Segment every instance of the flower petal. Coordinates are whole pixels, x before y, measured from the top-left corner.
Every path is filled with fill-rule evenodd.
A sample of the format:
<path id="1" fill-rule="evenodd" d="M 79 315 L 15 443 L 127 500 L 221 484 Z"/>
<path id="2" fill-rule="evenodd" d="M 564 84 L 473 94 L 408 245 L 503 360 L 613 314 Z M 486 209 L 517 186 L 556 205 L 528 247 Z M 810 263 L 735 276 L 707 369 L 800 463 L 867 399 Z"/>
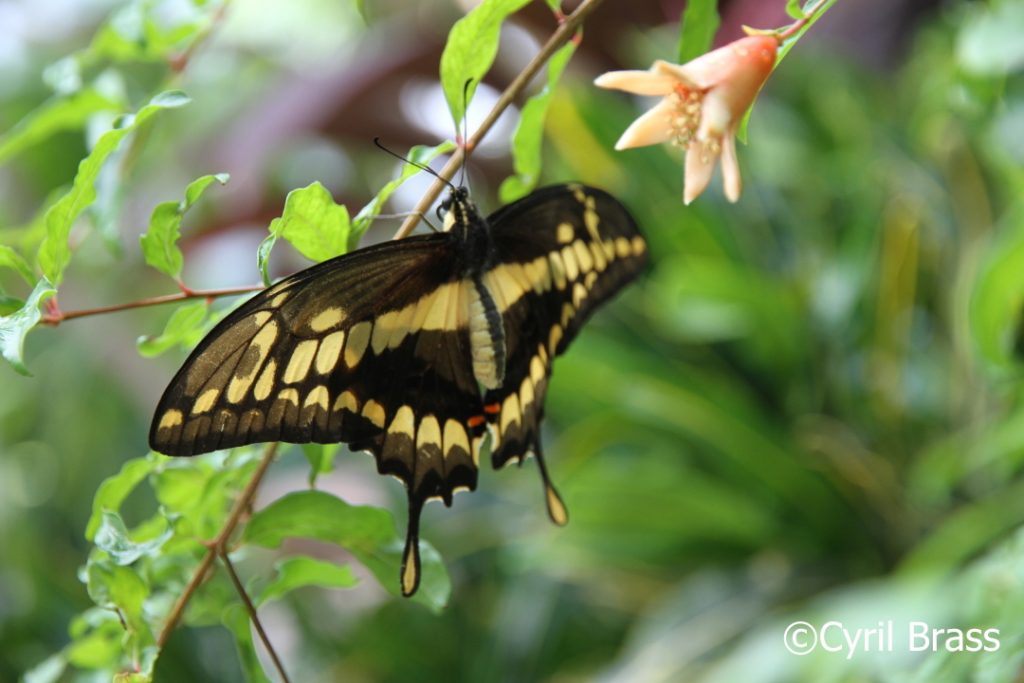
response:
<path id="1" fill-rule="evenodd" d="M 778 45 L 778 41 L 774 36 L 758 35 L 743 38 L 700 56 L 681 66 L 671 65 L 673 72 L 703 88 L 709 88 L 725 81 L 736 79 L 738 74 L 747 73 L 754 74 L 759 86 L 767 77 L 774 63 Z"/>
<path id="2" fill-rule="evenodd" d="M 656 95 L 663 96 L 672 92 L 676 80 L 670 75 L 637 70 L 625 70 L 605 73 L 594 80 L 595 85 L 604 88 L 620 90 L 639 95 Z"/>
<path id="3" fill-rule="evenodd" d="M 726 130 L 734 126 L 733 114 L 730 105 L 721 88 L 711 89 L 702 102 L 701 117 L 696 136 L 698 140 L 708 140 L 722 137 Z"/>
<path id="4" fill-rule="evenodd" d="M 661 143 L 669 140 L 672 136 L 671 120 L 674 110 L 674 104 L 669 98 L 665 98 L 633 122 L 622 135 L 614 147 L 618 150 Z"/>
<path id="5" fill-rule="evenodd" d="M 731 129 L 727 133 L 722 143 L 722 154 L 721 152 L 724 193 L 729 202 L 736 203 L 739 199 L 742 188 L 742 183 L 736 150 L 735 129 Z"/>
<path id="6" fill-rule="evenodd" d="M 684 191 L 683 202 L 688 205 L 702 193 L 707 186 L 711 178 L 715 163 L 718 157 L 718 146 L 711 141 L 702 141 L 694 140 L 689 146 L 686 154 L 684 180 Z"/>

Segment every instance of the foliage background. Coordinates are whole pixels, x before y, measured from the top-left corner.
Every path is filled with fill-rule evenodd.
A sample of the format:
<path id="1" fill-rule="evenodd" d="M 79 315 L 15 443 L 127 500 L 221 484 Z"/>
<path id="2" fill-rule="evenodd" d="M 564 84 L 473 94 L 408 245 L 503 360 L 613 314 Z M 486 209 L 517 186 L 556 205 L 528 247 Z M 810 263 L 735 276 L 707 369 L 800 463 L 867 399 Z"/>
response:
<path id="1" fill-rule="evenodd" d="M 545 130 L 543 180 L 575 179 L 610 189 L 633 209 L 650 240 L 654 263 L 647 277 L 596 318 L 556 368 L 548 408 L 547 453 L 573 518 L 565 530 L 547 524 L 533 466 L 482 475 L 479 491 L 424 511 L 424 536 L 440 551 L 454 587 L 441 613 L 390 596 L 343 547 L 309 541 L 286 542 L 287 553 L 247 546 L 235 555 L 244 579 L 266 584 L 279 557 L 298 552 L 350 565 L 359 582 L 353 589 L 299 588 L 260 610 L 294 680 L 699 681 L 1015 681 L 1024 659 L 1024 436 L 1020 390 L 1024 280 L 1024 102 L 1021 4 L 994 2 L 838 3 L 785 60 L 757 103 L 741 158 L 746 186 L 741 203 L 729 206 L 714 187 L 689 209 L 680 205 L 680 160 L 668 149 L 611 152 L 613 141 L 644 104 L 588 85 L 597 72 L 675 55 L 680 7 L 667 3 L 608 3 L 587 23 L 585 39 L 554 93 Z M 444 36 L 464 9 L 445 2 L 233 2 L 218 20 L 212 3 L 50 1 L 0 4 L 0 137 L 57 91 L 77 92 L 65 55 L 83 49 L 87 82 L 133 112 L 161 89 L 182 88 L 193 98 L 121 146 L 101 173 L 96 204 L 72 236 L 76 254 L 60 288 L 60 308 L 70 310 L 174 291 L 173 281 L 145 265 L 136 246 L 157 203 L 181 200 L 185 186 L 200 175 L 227 171 L 228 185 L 212 184 L 183 222 L 184 281 L 194 288 L 257 283 L 255 251 L 290 190 L 319 180 L 354 214 L 398 168 L 368 143 L 376 134 L 397 149 L 452 137 L 452 125 L 435 82 Z M 0 680 L 13 680 L 35 665 L 34 680 L 96 680 L 85 672 L 122 670 L 123 630 L 111 611 L 94 610 L 80 574 L 107 588 L 82 566 L 112 567 L 83 536 L 99 484 L 143 453 L 151 407 L 186 352 L 171 339 L 156 360 L 139 356 L 135 339 L 160 334 L 174 306 L 72 321 L 30 334 L 25 356 L 31 379 L 0 366 Z M 16 149 L 0 145 L 0 243 L 32 257 L 44 231 L 40 218 L 118 108 L 97 107 Z M 175 538 L 213 535 L 200 506 L 218 510 L 252 470 L 254 451 L 159 468 L 119 506 L 135 543 L 163 534 L 157 503 L 181 513 Z M 1002 646 L 996 653 L 788 654 L 781 644 L 785 625 L 795 620 L 874 626 L 879 620 L 1000 629 Z M 159 661 L 156 680 L 240 680 L 261 675 L 222 571 L 198 600 Z M 504 26 L 499 60 L 469 109 L 471 127 L 554 26 L 547 8 L 534 2 Z M 316 486 L 353 504 L 405 509 L 399 484 L 376 475 L 371 458 L 341 452 Z M 468 175 L 477 202 L 493 209 L 499 184 L 512 170 L 507 143 L 517 116 L 510 112 L 473 158 Z M 179 587 L 200 547 L 183 541 L 144 557 L 146 586 Z M 310 465 L 300 448 L 283 450 L 258 498 L 258 507 L 308 486 Z M 739 36 L 739 23 L 768 27 L 787 23 L 780 3 L 723 2 L 720 41 Z M 141 12 L 145 38 L 124 44 L 90 38 L 118 7 L 122 30 Z M 32 286 L 3 263 L 0 284 L 8 298 L 26 298 Z M 269 268 L 282 276 L 309 263 L 282 243 Z M 394 211 L 413 205 L 427 182 L 416 176 L 394 195 Z M 202 38 L 180 72 L 167 67 L 181 41 Z M 140 625 L 170 599 L 155 589 L 139 607 Z M 394 227 L 380 220 L 365 239 L 385 239 Z"/>

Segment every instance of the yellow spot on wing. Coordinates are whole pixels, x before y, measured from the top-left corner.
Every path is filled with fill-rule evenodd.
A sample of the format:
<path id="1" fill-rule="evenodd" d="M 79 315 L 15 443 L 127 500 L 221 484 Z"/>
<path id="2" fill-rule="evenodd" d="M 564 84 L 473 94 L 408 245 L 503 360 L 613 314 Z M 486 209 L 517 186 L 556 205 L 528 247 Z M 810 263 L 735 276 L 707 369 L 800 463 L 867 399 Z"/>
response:
<path id="1" fill-rule="evenodd" d="M 550 263 L 550 267 L 554 283 L 558 290 L 563 290 L 567 284 L 566 276 L 566 268 L 559 251 L 554 251 L 549 254 L 548 258 Z"/>
<path id="2" fill-rule="evenodd" d="M 182 411 L 175 409 L 165 411 L 158 425 L 158 429 L 169 429 L 181 425 L 183 421 L 183 416 Z"/>
<path id="3" fill-rule="evenodd" d="M 608 255 L 605 248 L 599 240 L 590 243 L 590 248 L 596 270 L 600 272 L 604 271 L 607 265 Z"/>
<path id="4" fill-rule="evenodd" d="M 578 309 L 582 304 L 587 295 L 586 287 L 578 282 L 574 284 L 573 291 L 573 305 Z"/>
<path id="5" fill-rule="evenodd" d="M 521 420 L 521 416 L 518 398 L 516 394 L 512 393 L 507 396 L 505 400 L 502 408 L 500 424 L 500 429 L 503 435 L 512 423 L 519 423 Z"/>
<path id="6" fill-rule="evenodd" d="M 534 356 L 531 360 L 530 365 L 530 378 L 534 384 L 539 384 L 546 377 L 546 372 L 544 364 L 538 356 Z"/>
<path id="7" fill-rule="evenodd" d="M 204 392 L 194 403 L 192 411 L 192 415 L 198 415 L 207 412 L 212 409 L 220 393 L 220 388 L 213 388 Z"/>
<path id="8" fill-rule="evenodd" d="M 315 332 L 323 332 L 338 325 L 344 320 L 345 316 L 344 310 L 339 307 L 331 307 L 325 309 L 312 318 L 308 324 L 311 330 Z"/>
<path id="9" fill-rule="evenodd" d="M 521 410 L 524 412 L 534 403 L 534 392 L 533 383 L 530 377 L 526 377 L 521 384 L 519 395 L 520 399 Z"/>
<path id="10" fill-rule="evenodd" d="M 315 359 L 315 368 L 318 374 L 325 375 L 334 369 L 341 355 L 346 334 L 344 330 L 334 332 L 328 335 L 322 340 Z"/>
<path id="11" fill-rule="evenodd" d="M 283 383 L 289 384 L 302 381 L 308 373 L 317 351 L 319 341 L 315 339 L 301 341 L 296 347 L 291 356 L 282 378 Z"/>
<path id="12" fill-rule="evenodd" d="M 643 254 L 646 250 L 646 246 L 645 242 L 642 237 L 638 236 L 634 236 L 632 240 L 632 250 L 635 255 L 639 255 Z"/>
<path id="13" fill-rule="evenodd" d="M 581 272 L 586 273 L 592 270 L 593 266 L 593 258 L 591 252 L 585 243 L 581 240 L 578 240 L 572 244 L 576 257 Z"/>
<path id="14" fill-rule="evenodd" d="M 596 241 L 600 240 L 599 232 L 598 231 L 599 217 L 595 209 L 589 205 L 592 201 L 588 201 L 588 206 L 584 212 L 584 223 L 591 237 Z M 587 199 L 592 200 L 592 198 Z"/>
<path id="15" fill-rule="evenodd" d="M 363 406 L 362 415 L 373 424 L 379 428 L 383 428 L 385 424 L 386 420 L 385 412 L 383 406 L 379 403 L 371 399 Z"/>
<path id="16" fill-rule="evenodd" d="M 618 237 L 615 241 L 615 249 L 616 255 L 620 258 L 624 258 L 630 255 L 632 251 L 630 241 L 624 237 Z"/>
<path id="17" fill-rule="evenodd" d="M 276 360 L 270 359 L 259 377 L 254 388 L 254 397 L 259 401 L 265 400 L 269 396 L 273 389 L 275 384 L 276 366 Z"/>
<path id="18" fill-rule="evenodd" d="M 563 222 L 558 225 L 556 231 L 556 238 L 559 243 L 566 244 L 570 243 L 573 239 L 575 234 L 575 230 L 572 224 L 568 222 Z"/>
<path id="19" fill-rule="evenodd" d="M 324 385 L 319 385 L 309 392 L 304 403 L 304 407 L 318 406 L 324 411 L 328 411 L 329 399 L 329 393 L 327 387 Z"/>
<path id="20" fill-rule="evenodd" d="M 453 419 L 448 419 L 445 424 L 443 438 L 443 450 L 445 457 L 452 455 L 453 449 L 458 448 L 462 450 L 467 456 L 471 453 L 467 434 L 464 427 L 457 421 Z"/>
<path id="21" fill-rule="evenodd" d="M 563 331 L 562 327 L 558 325 L 554 325 L 549 332 L 549 341 L 548 343 L 549 353 L 554 354 L 556 353 L 557 347 L 563 336 Z"/>
<path id="22" fill-rule="evenodd" d="M 259 350 L 259 358 L 254 367 L 259 367 L 276 339 L 278 332 L 278 324 L 274 321 L 270 321 L 252 338 L 251 345 Z"/>
<path id="23" fill-rule="evenodd" d="M 417 432 L 416 441 L 417 451 L 428 445 L 435 445 L 440 451 L 441 447 L 441 435 L 440 426 L 436 417 L 432 415 L 428 415 L 421 419 Z"/>
<path id="24" fill-rule="evenodd" d="M 294 406 L 298 407 L 300 402 L 300 397 L 297 389 L 293 388 L 287 388 L 280 391 L 278 395 L 278 400 L 292 403 Z"/>
<path id="25" fill-rule="evenodd" d="M 579 265 L 577 262 L 574 251 L 571 246 L 565 246 L 562 251 L 562 259 L 565 265 L 566 278 L 571 281 L 576 279 L 579 273 Z"/>
<path id="26" fill-rule="evenodd" d="M 371 323 L 367 321 L 363 321 L 353 326 L 348 333 L 348 340 L 345 347 L 344 356 L 346 365 L 350 368 L 354 368 L 360 361 L 369 343 L 372 327 Z"/>
<path id="27" fill-rule="evenodd" d="M 414 440 L 414 414 L 410 406 L 402 406 L 396 412 L 391 424 L 388 429 L 388 433 L 401 434 L 409 438 L 410 442 Z"/>
<path id="28" fill-rule="evenodd" d="M 359 406 L 358 400 L 352 392 L 347 390 L 342 392 L 336 400 L 333 406 L 333 411 L 346 410 L 353 413 L 357 413 Z"/>

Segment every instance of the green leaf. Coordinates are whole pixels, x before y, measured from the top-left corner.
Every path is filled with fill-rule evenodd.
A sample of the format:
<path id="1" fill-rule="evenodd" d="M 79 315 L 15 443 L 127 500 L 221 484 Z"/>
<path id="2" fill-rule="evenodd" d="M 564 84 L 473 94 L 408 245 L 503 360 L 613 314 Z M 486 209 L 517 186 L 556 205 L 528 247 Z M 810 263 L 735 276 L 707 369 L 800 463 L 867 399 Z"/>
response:
<path id="1" fill-rule="evenodd" d="M 62 131 L 80 129 L 85 125 L 90 116 L 101 111 L 118 111 L 122 108 L 119 103 L 92 89 L 85 89 L 77 92 L 68 97 L 55 97 L 28 114 L 9 131 L 0 137 L 0 163 L 5 160 L 45 140 Z"/>
<path id="2" fill-rule="evenodd" d="M 121 658 L 123 651 L 124 628 L 122 627 L 116 614 L 109 610 L 102 610 L 104 620 L 80 634 L 73 634 L 73 640 L 65 649 L 66 658 L 71 665 L 84 669 L 102 669 L 114 667 Z"/>
<path id="3" fill-rule="evenodd" d="M 995 243 L 978 276 L 971 299 L 969 311 L 970 328 L 977 348 L 985 360 L 995 369 L 1010 370 L 1021 360 L 1015 357 L 1017 332 L 1024 319 L 1024 231 L 1018 228 Z M 1024 206 L 1019 206 L 1007 214 L 1005 226 L 1024 226 Z"/>
<path id="4" fill-rule="evenodd" d="M 522 108 L 520 119 L 512 139 L 512 150 L 515 175 L 509 177 L 500 185 L 499 194 L 502 201 L 508 203 L 527 195 L 538 183 L 542 162 L 542 146 L 544 122 L 553 92 L 565 68 L 576 49 L 576 45 L 571 41 L 554 53 L 547 66 L 547 83 L 541 91 L 530 98 Z"/>
<path id="5" fill-rule="evenodd" d="M 339 448 L 339 444 L 310 444 L 301 444 L 302 452 L 310 464 L 310 473 L 308 479 L 310 486 L 314 486 L 319 475 L 332 471 L 335 456 Z"/>
<path id="6" fill-rule="evenodd" d="M 156 468 L 159 463 L 154 457 L 144 457 L 130 460 L 124 463 L 118 473 L 104 480 L 97 490 L 93 500 L 92 512 L 86 526 L 85 537 L 92 542 L 103 521 L 103 516 L 106 511 L 118 511 L 124 500 L 148 474 Z"/>
<path id="7" fill-rule="evenodd" d="M 268 228 L 270 234 L 258 248 L 258 266 L 265 282 L 269 284 L 267 269 L 270 250 L 280 237 L 290 242 L 298 251 L 311 260 L 318 262 L 346 253 L 351 226 L 347 207 L 335 203 L 329 191 L 318 181 L 306 187 L 291 191 L 287 196 L 282 216 L 273 220 Z"/>
<path id="8" fill-rule="evenodd" d="M 275 565 L 276 574 L 272 580 L 261 589 L 254 601 L 257 607 L 270 601 L 278 599 L 295 589 L 308 586 L 316 586 L 328 588 L 351 588 L 358 584 L 358 579 L 353 573 L 350 566 L 338 564 L 305 556 L 298 556 L 285 559 Z"/>
<path id="9" fill-rule="evenodd" d="M 395 190 L 409 178 L 422 170 L 413 164 L 415 163 L 426 165 L 440 154 L 447 153 L 455 149 L 455 145 L 450 141 L 446 141 L 433 147 L 423 146 L 415 146 L 410 148 L 406 157 L 413 163 L 407 163 L 403 165 L 398 177 L 390 181 L 378 192 L 376 196 L 361 209 L 354 218 L 352 223 L 352 237 L 348 245 L 353 249 Z"/>
<path id="10" fill-rule="evenodd" d="M 105 161 L 118 146 L 122 139 L 148 122 L 155 115 L 164 109 L 182 107 L 191 100 L 181 91 L 170 91 L 157 95 L 133 117 L 127 117 L 119 128 L 108 131 L 101 136 L 92 150 L 80 163 L 71 189 L 48 210 L 45 216 L 46 236 L 39 248 L 37 258 L 44 275 L 55 286 L 59 285 L 71 256 L 67 238 L 77 217 L 96 199 L 96 182 Z"/>
<path id="11" fill-rule="evenodd" d="M 215 181 L 225 185 L 229 178 L 228 174 L 223 173 L 212 175 L 206 175 L 192 182 L 185 191 L 185 198 L 179 202 L 165 202 L 158 205 L 152 213 L 147 233 L 139 237 L 144 258 L 147 264 L 174 278 L 180 275 L 183 264 L 183 255 L 177 245 L 180 234 L 180 227 L 184 215 L 198 200 L 207 187 Z"/>
<path id="12" fill-rule="evenodd" d="M 787 0 L 786 9 L 787 14 L 791 17 L 798 20 L 804 17 L 805 15 L 802 5 L 802 0 Z"/>
<path id="13" fill-rule="evenodd" d="M 0 245 L 0 268 L 10 268 L 17 272 L 27 284 L 32 285 L 36 283 L 36 277 L 28 263 L 22 255 L 9 246 L 4 245 Z"/>
<path id="14" fill-rule="evenodd" d="M 134 645 L 147 645 L 153 643 L 153 637 L 149 626 L 144 617 L 144 603 L 149 595 L 149 589 L 142 577 L 130 568 L 116 563 L 109 558 L 98 556 L 94 553 L 87 563 L 85 572 L 87 590 L 91 599 L 100 607 L 117 609 L 126 626 Z"/>
<path id="15" fill-rule="evenodd" d="M 456 129 L 461 124 L 467 103 L 471 101 L 477 85 L 489 70 L 497 53 L 501 25 L 506 17 L 522 8 L 530 0 L 484 0 L 452 26 L 440 62 L 440 80 Z"/>
<path id="16" fill-rule="evenodd" d="M 19 373 L 23 375 L 31 375 L 23 361 L 23 350 L 25 337 L 28 333 L 41 319 L 40 304 L 56 292 L 45 278 L 39 281 L 22 308 L 11 314 L 0 317 L 0 353 L 12 366 Z"/>
<path id="17" fill-rule="evenodd" d="M 678 49 L 679 64 L 683 64 L 709 51 L 713 43 L 714 36 L 720 24 L 720 19 L 717 9 L 717 0 L 688 0 L 680 25 L 680 33 Z"/>
<path id="18" fill-rule="evenodd" d="M 25 301 L 16 297 L 10 296 L 0 291 L 0 317 L 7 316 L 16 312 L 25 305 Z"/>
<path id="19" fill-rule="evenodd" d="M 184 349 L 190 349 L 201 339 L 205 332 L 202 324 L 209 308 L 205 300 L 182 305 L 174 311 L 168 320 L 162 333 L 157 336 L 145 336 L 139 337 L 136 343 L 138 352 L 145 357 L 154 357 L 162 354 L 171 348 L 177 345 Z"/>
<path id="20" fill-rule="evenodd" d="M 303 491 L 284 496 L 253 515 L 243 534 L 244 541 L 273 549 L 290 537 L 305 537 L 336 544 L 350 551 L 378 580 L 391 594 L 400 595 L 399 577 L 404 541 L 396 535 L 393 517 L 387 510 L 365 506 L 353 506 L 330 494 L 319 491 Z M 451 588 L 447 572 L 437 552 L 428 544 L 421 540 L 422 579 L 414 600 L 438 613 L 447 602 Z"/>
<path id="21" fill-rule="evenodd" d="M 136 542 L 131 539 L 123 521 L 117 512 L 108 510 L 102 513 L 102 522 L 94 537 L 95 546 L 109 554 L 116 564 L 124 566 L 130 565 L 141 557 L 155 555 L 173 534 L 173 530 L 168 526 L 158 536 L 144 542 Z"/>

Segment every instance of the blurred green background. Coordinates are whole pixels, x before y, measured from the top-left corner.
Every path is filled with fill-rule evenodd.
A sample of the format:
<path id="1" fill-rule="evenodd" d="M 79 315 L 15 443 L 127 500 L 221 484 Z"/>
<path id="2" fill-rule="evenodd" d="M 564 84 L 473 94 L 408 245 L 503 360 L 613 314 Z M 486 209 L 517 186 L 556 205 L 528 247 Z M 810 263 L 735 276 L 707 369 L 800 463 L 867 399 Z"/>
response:
<path id="1" fill-rule="evenodd" d="M 631 208 L 650 241 L 650 272 L 596 317 L 554 369 L 545 439 L 549 467 L 567 502 L 572 522 L 561 530 L 548 524 L 533 465 L 482 474 L 478 491 L 426 509 L 422 533 L 442 555 L 453 581 L 450 603 L 439 615 L 389 594 L 356 566 L 360 585 L 350 590 L 303 588 L 261 610 L 271 637 L 295 681 L 1024 681 L 1024 408 L 1021 404 L 1024 280 L 1024 3 L 993 2 L 839 2 L 781 64 L 755 105 L 747 145 L 739 145 L 745 188 L 739 204 L 726 204 L 717 183 L 691 207 L 681 205 L 681 158 L 667 147 L 613 153 L 614 140 L 648 103 L 589 85 L 600 72 L 673 58 L 682 2 L 605 3 L 587 24 L 583 43 L 556 91 L 546 127 L 544 181 L 577 180 L 609 189 Z M 435 77 L 447 30 L 466 8 L 455 2 L 231 1 L 220 14 L 202 1 L 47 0 L 0 4 L 0 131 L 8 131 L 50 96 L 75 87 L 64 56 L 88 47 L 102 25 L 124 33 L 143 26 L 131 55 L 111 49 L 85 69 L 97 90 L 135 110 L 159 88 L 180 87 L 194 99 L 114 154 L 85 228 L 71 233 L 77 252 L 59 294 L 61 309 L 72 310 L 176 291 L 171 281 L 143 264 L 137 244 L 156 203 L 179 199 L 187 182 L 205 173 L 230 172 L 229 184 L 211 188 L 184 222 L 185 282 L 194 288 L 256 284 L 255 249 L 289 190 L 319 180 L 354 213 L 396 171 L 397 164 L 370 144 L 375 135 L 394 149 L 437 142 L 454 134 Z M 174 305 L 71 321 L 30 334 L 25 357 L 33 378 L 0 367 L 0 681 L 13 680 L 69 643 L 68 624 L 92 604 L 77 574 L 90 552 L 83 533 L 97 487 L 127 460 L 145 455 L 148 421 L 160 392 L 186 353 L 179 347 L 153 360 L 137 354 L 136 338 L 160 333 Z M 114 114 L 100 111 L 14 150 L 0 146 L 0 243 L 22 248 L 39 243 L 40 213 Z M 922 620 L 937 628 L 999 628 L 997 652 L 826 652 L 797 657 L 785 650 L 782 632 L 795 620 L 857 628 Z M 228 630 L 213 626 L 180 628 L 159 661 L 157 680 L 245 681 Z M 498 62 L 469 110 L 471 128 L 555 26 L 544 3 L 533 3 L 504 26 Z M 384 505 L 404 517 L 404 491 L 365 455 L 341 452 L 317 486 L 354 504 Z M 513 110 L 495 129 L 467 168 L 474 198 L 486 211 L 497 207 L 496 188 L 511 171 L 507 141 L 517 116 Z M 785 24 L 784 2 L 723 2 L 720 42 L 740 36 L 740 23 L 767 28 Z M 308 484 L 309 463 L 295 447 L 284 451 L 258 497 L 259 506 Z M 136 522 L 154 513 L 154 494 L 144 486 L 122 508 Z M 417 176 L 395 195 L 392 211 L 409 210 L 428 183 Z M 282 276 L 308 263 L 284 246 L 276 249 L 271 271 Z M 167 45 L 197 27 L 203 36 L 185 60 Z M 275 554 L 264 550 L 240 558 L 242 572 L 263 572 Z M 0 270 L 3 291 L 24 298 L 29 291 L 11 270 Z M 397 225 L 381 219 L 363 243 L 387 238 Z M 337 549 L 298 545 L 291 548 L 346 562 Z M 60 680 L 106 680 L 70 670 Z"/>

